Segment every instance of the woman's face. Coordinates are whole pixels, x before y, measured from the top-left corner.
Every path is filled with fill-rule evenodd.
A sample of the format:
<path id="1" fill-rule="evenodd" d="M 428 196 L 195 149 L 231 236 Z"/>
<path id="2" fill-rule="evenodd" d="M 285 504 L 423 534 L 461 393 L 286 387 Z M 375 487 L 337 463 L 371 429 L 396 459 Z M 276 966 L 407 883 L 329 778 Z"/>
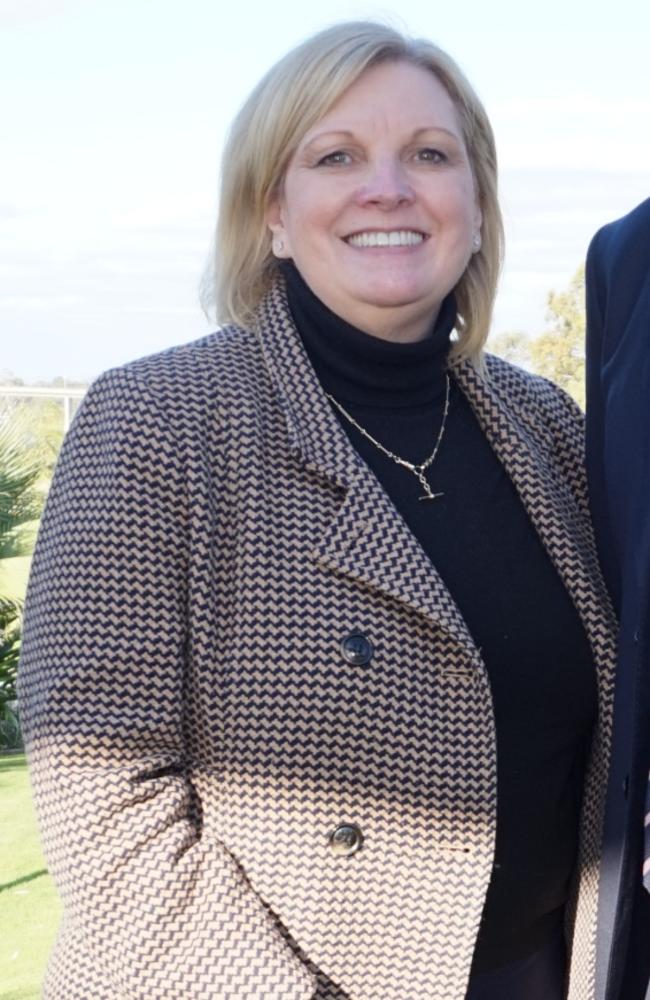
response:
<path id="1" fill-rule="evenodd" d="M 272 202 L 266 219 L 274 237 L 274 253 L 292 259 L 311 289 L 334 312 L 368 333 L 395 340 L 417 340 L 427 333 L 443 299 L 458 282 L 471 256 L 473 238 L 480 231 L 481 219 L 471 167 L 454 105 L 445 88 L 431 72 L 406 62 L 392 62 L 369 68 L 343 95 L 329 112 L 304 136 L 288 166 L 280 194 Z"/>

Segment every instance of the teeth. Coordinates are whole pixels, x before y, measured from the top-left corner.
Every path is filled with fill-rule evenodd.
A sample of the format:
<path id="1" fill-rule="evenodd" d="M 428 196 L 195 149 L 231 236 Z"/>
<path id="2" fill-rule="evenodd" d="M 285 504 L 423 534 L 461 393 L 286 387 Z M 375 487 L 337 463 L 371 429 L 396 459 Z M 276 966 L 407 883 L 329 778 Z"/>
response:
<path id="1" fill-rule="evenodd" d="M 411 246 L 419 244 L 425 239 L 421 233 L 414 231 L 374 231 L 372 232 L 364 232 L 355 234 L 347 238 L 347 242 L 352 245 L 358 247 L 401 246 Z"/>

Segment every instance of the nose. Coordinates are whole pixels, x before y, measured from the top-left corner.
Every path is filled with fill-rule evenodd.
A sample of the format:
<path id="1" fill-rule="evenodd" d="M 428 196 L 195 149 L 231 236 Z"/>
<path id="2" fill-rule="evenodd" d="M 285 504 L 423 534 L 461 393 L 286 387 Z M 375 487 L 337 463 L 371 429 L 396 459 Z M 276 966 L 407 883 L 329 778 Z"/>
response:
<path id="1" fill-rule="evenodd" d="M 387 157 L 370 163 L 364 180 L 357 193 L 357 200 L 360 205 L 376 205 L 385 209 L 413 202 L 415 198 L 415 193 L 410 183 L 404 165 L 399 159 Z"/>

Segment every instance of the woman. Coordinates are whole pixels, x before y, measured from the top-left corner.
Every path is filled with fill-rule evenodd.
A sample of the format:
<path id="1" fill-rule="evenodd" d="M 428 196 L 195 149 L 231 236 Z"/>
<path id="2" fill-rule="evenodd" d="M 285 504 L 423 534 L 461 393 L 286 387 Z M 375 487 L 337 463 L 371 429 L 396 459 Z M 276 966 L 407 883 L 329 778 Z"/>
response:
<path id="1" fill-rule="evenodd" d="M 394 1000 L 589 999 L 593 985 L 602 796 L 608 765 L 614 626 L 594 554 L 583 481 L 581 417 L 559 389 L 484 354 L 502 241 L 492 132 L 480 102 L 453 62 L 434 46 L 371 23 L 349 23 L 319 33 L 271 69 L 240 112 L 225 152 L 215 278 L 222 331 L 199 342 L 108 372 L 91 389 L 64 446 L 33 565 L 21 677 L 22 711 L 48 859 L 65 902 L 65 916 L 45 987 L 49 998 L 201 998 Z"/>

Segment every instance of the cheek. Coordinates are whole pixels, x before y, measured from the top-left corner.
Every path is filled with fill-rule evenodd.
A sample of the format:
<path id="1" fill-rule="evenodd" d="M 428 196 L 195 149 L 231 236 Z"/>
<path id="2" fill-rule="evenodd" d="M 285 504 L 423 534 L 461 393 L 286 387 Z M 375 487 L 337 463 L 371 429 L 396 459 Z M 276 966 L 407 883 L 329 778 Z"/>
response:
<path id="1" fill-rule="evenodd" d="M 293 234 L 293 238 L 303 241 L 310 241 L 325 237 L 333 232 L 339 232 L 350 201 L 349 187 L 342 178 L 328 179 L 303 174 L 297 177 L 287 176 L 283 202 L 283 218 L 287 231 Z"/>
<path id="2" fill-rule="evenodd" d="M 471 178 L 463 178 L 447 185 L 445 190 L 438 192 L 439 200 L 438 204 L 442 207 L 445 220 L 458 231 L 469 231 L 473 233 L 476 223 L 478 209 L 477 209 L 473 183 Z"/>
<path id="3" fill-rule="evenodd" d="M 473 238 L 477 228 L 473 211 L 464 204 L 458 210 L 450 219 L 449 228 L 450 242 L 455 252 L 465 258 L 471 256 Z"/>
<path id="4" fill-rule="evenodd" d="M 327 237 L 331 231 L 335 221 L 335 215 L 321 199 L 304 198 L 293 202 L 291 211 L 286 217 L 286 227 L 294 246 L 302 245 L 306 246 Z"/>
<path id="5" fill-rule="evenodd" d="M 458 193 L 455 203 L 450 202 L 450 206 L 460 228 L 465 229 L 473 229 L 475 224 L 476 211 L 475 206 L 471 192 L 462 191 Z"/>

